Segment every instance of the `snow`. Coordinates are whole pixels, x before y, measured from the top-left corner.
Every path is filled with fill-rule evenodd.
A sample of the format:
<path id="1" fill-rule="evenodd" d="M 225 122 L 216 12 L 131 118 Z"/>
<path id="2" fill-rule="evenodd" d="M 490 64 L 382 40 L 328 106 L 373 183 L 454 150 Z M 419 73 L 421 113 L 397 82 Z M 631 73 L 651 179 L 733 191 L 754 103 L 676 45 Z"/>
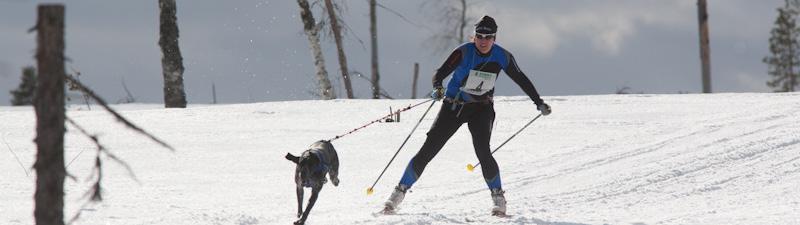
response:
<path id="1" fill-rule="evenodd" d="M 370 195 L 365 193 L 429 104 L 402 113 L 401 123 L 377 123 L 333 142 L 341 159 L 340 186 L 326 185 L 306 224 L 542 224 L 559 225 L 604 224 L 800 224 L 800 93 L 773 94 L 740 93 L 732 94 L 557 96 L 544 98 L 553 107 L 553 114 L 539 119 L 496 153 L 507 196 L 509 218 L 490 217 L 491 198 L 479 170 L 468 172 L 465 165 L 477 163 L 467 128 L 460 129 L 431 163 L 404 201 L 397 215 L 376 215 L 400 178 L 403 169 L 421 145 L 441 103 L 437 102 Z M 65 162 L 72 161 L 67 171 L 78 179 L 65 182 L 65 218 L 81 211 L 81 218 L 73 224 L 290 224 L 295 220 L 296 200 L 293 181 L 294 165 L 282 157 L 288 152 L 299 153 L 316 140 L 332 138 L 387 114 L 389 106 L 398 109 L 424 100 L 335 100 L 278 102 L 226 105 L 191 105 L 186 109 L 163 109 L 161 105 L 114 105 L 125 117 L 177 148 L 174 153 L 123 127 L 99 107 L 69 106 L 68 116 L 100 138 L 102 144 L 131 165 L 138 181 L 133 179 L 122 166 L 105 159 L 104 202 L 84 205 L 96 150 L 93 143 L 69 125 L 65 140 Z M 31 107 L 0 107 L 0 148 L 4 148 L 0 162 L 0 224 L 33 224 L 33 196 L 36 173 L 30 169 L 35 158 L 35 115 Z M 539 113 L 527 97 L 498 97 L 495 104 L 497 117 L 491 146 L 495 147 Z"/>

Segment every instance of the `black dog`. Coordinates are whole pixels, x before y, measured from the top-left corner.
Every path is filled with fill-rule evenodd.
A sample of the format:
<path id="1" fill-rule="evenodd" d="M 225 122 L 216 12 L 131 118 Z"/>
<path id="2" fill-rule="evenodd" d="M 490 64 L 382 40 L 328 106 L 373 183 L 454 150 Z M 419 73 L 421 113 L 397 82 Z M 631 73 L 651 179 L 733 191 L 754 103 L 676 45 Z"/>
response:
<path id="1" fill-rule="evenodd" d="M 315 203 L 322 187 L 327 181 L 325 175 L 328 174 L 334 186 L 338 186 L 339 182 L 338 175 L 338 171 L 339 163 L 338 156 L 332 144 L 327 141 L 321 140 L 312 144 L 308 150 L 304 151 L 300 157 L 295 156 L 288 152 L 285 158 L 297 164 L 295 175 L 296 188 L 298 204 L 297 216 L 299 219 L 293 224 L 301 225 L 305 222 L 311 209 Z M 304 187 L 311 187 L 312 193 L 305 211 L 303 211 L 303 203 Z"/>

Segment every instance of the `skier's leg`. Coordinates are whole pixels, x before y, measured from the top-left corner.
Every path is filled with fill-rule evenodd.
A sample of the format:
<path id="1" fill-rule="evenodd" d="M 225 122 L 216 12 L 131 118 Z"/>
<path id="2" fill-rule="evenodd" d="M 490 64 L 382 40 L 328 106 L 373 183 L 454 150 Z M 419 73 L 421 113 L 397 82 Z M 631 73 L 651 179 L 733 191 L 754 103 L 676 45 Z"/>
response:
<path id="1" fill-rule="evenodd" d="M 492 215 L 501 216 L 506 214 L 506 202 L 502 188 L 498 165 L 491 153 L 489 143 L 495 114 L 492 106 L 490 105 L 478 113 L 470 121 L 468 126 L 472 135 L 474 148 L 477 156 L 482 166 L 483 175 L 490 190 L 493 203 Z"/>
<path id="2" fill-rule="evenodd" d="M 486 107 L 475 114 L 470 120 L 468 124 L 469 129 L 472 136 L 473 144 L 475 151 L 481 165 L 483 175 L 487 184 L 490 189 L 502 189 L 498 165 L 491 153 L 489 144 L 491 136 L 492 128 L 494 121 L 495 113 L 492 105 L 487 105 Z"/>
<path id="3" fill-rule="evenodd" d="M 424 170 L 426 166 L 436 155 L 441 149 L 447 141 L 458 129 L 462 124 L 455 115 L 455 112 L 451 110 L 451 103 L 444 103 L 433 125 L 427 134 L 427 137 L 423 145 L 419 151 L 410 161 L 401 179 L 400 184 L 410 188 L 417 180 Z"/>
<path id="4" fill-rule="evenodd" d="M 398 206 L 404 198 L 406 191 L 415 183 L 427 164 L 441 149 L 446 141 L 455 133 L 462 123 L 455 117 L 455 113 L 450 108 L 452 104 L 444 103 L 429 132 L 425 142 L 417 154 L 410 160 L 400 181 L 393 192 L 385 203 L 385 207 L 382 213 L 391 214 L 395 212 Z"/>

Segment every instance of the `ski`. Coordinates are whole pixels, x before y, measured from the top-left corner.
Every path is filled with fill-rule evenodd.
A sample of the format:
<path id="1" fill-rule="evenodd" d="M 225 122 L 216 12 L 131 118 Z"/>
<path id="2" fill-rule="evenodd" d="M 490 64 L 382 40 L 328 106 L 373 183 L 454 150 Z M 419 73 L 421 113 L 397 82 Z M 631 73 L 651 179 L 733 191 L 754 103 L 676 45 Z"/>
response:
<path id="1" fill-rule="evenodd" d="M 512 216 L 513 215 L 509 215 L 503 212 L 492 212 L 492 214 L 490 215 L 500 218 L 511 218 Z"/>
<path id="2" fill-rule="evenodd" d="M 371 214 L 376 217 L 384 215 L 396 215 L 396 210 L 392 209 L 389 207 L 386 207 L 379 211 Z"/>
<path id="3" fill-rule="evenodd" d="M 396 210 L 390 207 L 385 207 L 384 209 L 380 211 L 381 214 L 386 215 L 394 215 L 396 214 Z"/>

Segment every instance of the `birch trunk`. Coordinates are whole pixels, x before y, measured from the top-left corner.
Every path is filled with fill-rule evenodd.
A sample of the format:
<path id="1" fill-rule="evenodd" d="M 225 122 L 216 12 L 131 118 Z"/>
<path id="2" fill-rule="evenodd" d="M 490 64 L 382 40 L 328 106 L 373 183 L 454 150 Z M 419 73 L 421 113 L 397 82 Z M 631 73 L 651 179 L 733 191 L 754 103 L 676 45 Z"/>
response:
<path id="1" fill-rule="evenodd" d="M 338 57 L 341 71 L 348 99 L 353 99 L 354 97 L 351 83 L 348 70 L 346 56 L 345 56 L 342 42 L 341 31 L 332 1 L 330 0 L 324 0 L 331 24 L 331 28 L 333 32 L 335 41 L 337 46 Z"/>
<path id="2" fill-rule="evenodd" d="M 325 62 L 320 44 L 319 31 L 307 0 L 297 0 L 299 6 L 301 11 L 301 20 L 304 26 L 304 30 L 309 42 L 309 47 L 311 51 L 316 70 L 316 77 L 318 84 L 320 96 L 325 100 L 335 99 L 336 96 L 328 76 L 328 74 L 325 68 Z"/>

